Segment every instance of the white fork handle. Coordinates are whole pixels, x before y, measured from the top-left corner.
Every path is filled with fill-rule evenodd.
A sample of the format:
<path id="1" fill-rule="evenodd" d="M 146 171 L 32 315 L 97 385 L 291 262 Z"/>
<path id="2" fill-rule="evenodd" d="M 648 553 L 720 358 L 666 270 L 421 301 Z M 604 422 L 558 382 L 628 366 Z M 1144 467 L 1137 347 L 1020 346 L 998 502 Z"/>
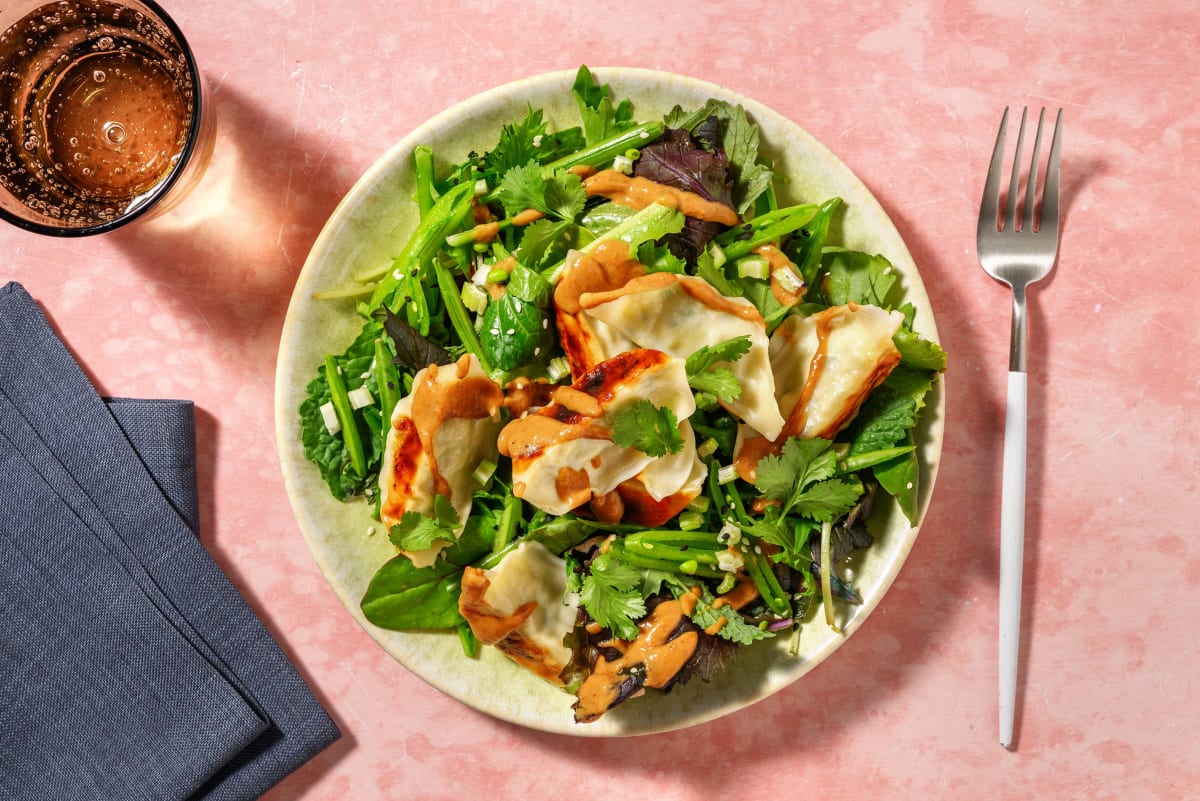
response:
<path id="1" fill-rule="evenodd" d="M 1027 382 L 1027 372 L 1010 370 L 1008 377 L 1002 489 L 999 610 L 999 737 L 1001 745 L 1007 748 L 1012 746 L 1016 698 L 1021 606 L 1026 476 Z"/>

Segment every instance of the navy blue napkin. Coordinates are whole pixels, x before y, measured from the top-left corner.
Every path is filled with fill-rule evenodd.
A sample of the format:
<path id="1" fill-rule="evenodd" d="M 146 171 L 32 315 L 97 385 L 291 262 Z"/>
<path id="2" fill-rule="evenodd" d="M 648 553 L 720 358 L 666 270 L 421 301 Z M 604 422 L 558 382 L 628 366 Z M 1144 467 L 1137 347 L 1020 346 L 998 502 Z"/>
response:
<path id="1" fill-rule="evenodd" d="M 255 799 L 338 737 L 338 730 L 262 624 L 199 542 L 193 408 L 189 402 L 101 399 L 23 287 L 13 282 L 0 288 L 0 799 L 148 799 Z"/>

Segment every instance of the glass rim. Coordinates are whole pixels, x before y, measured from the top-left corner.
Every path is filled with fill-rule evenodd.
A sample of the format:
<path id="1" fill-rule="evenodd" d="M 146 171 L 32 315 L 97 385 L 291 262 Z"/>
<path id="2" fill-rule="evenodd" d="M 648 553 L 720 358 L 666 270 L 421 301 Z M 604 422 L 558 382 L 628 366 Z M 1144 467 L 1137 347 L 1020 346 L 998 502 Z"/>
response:
<path id="1" fill-rule="evenodd" d="M 84 237 L 109 232 L 131 223 L 156 208 L 178 181 L 189 164 L 202 135 L 206 98 L 206 92 L 196 59 L 188 42 L 182 31 L 170 15 L 154 0 L 131 0 L 157 17 L 177 43 L 183 56 L 193 88 L 192 113 L 189 120 L 188 133 L 177 162 L 162 180 L 151 189 L 145 199 L 133 209 L 113 219 L 98 224 L 79 227 L 58 227 L 23 218 L 0 206 L 0 218 L 23 229 L 39 234 L 61 237 Z M 45 5 L 50 5 L 53 0 L 46 0 Z"/>

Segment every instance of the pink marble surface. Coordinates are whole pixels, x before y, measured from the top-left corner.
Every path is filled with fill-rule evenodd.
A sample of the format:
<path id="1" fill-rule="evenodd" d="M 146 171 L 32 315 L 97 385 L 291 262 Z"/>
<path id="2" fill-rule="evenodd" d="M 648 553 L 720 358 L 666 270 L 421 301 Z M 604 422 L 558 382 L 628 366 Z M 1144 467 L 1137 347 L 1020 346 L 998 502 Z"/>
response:
<path id="1" fill-rule="evenodd" d="M 1200 17 L 1191 2 L 943 2 L 815 4 L 609 2 L 603 12 L 571 2 L 350 3 L 330 0 L 166 3 L 191 38 L 216 93 L 220 127 L 213 166 L 198 191 L 168 217 L 96 240 L 56 240 L 0 228 L 0 277 L 20 280 L 42 303 L 103 392 L 193 398 L 198 405 L 204 541 L 285 647 L 345 731 L 345 738 L 276 788 L 267 798 L 325 800 L 649 796 L 665 801 L 770 797 L 1194 799 L 1200 785 L 1198 644 L 1200 640 L 1200 503 L 1197 499 L 1200 318 L 1189 305 L 1200 297 L 1192 180 L 1200 165 Z M 951 361 L 944 463 L 926 525 L 904 570 L 876 613 L 835 656 L 776 698 L 705 726 L 669 735 L 600 742 L 535 733 L 487 718 L 425 686 L 378 649 L 335 600 L 303 543 L 281 481 L 272 423 L 274 360 L 290 287 L 323 221 L 361 172 L 394 141 L 436 111 L 501 82 L 582 63 L 662 68 L 724 84 L 781 111 L 825 142 L 863 178 L 896 221 L 925 277 Z M 1062 257 L 1055 276 L 1033 292 L 1026 596 L 1018 749 L 1005 753 L 996 739 L 996 623 L 1000 454 L 1009 311 L 1006 291 L 979 272 L 973 247 L 977 205 L 995 126 L 1004 104 L 1064 107 L 1066 116 Z"/>

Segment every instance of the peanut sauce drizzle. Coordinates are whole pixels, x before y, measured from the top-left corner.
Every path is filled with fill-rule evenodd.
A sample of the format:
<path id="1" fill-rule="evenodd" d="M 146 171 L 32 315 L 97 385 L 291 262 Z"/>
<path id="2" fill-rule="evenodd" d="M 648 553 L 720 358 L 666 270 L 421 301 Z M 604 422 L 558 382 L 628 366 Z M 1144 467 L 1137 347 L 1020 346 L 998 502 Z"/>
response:
<path id="1" fill-rule="evenodd" d="M 578 722 L 592 722 L 605 713 L 618 698 L 623 677 L 632 668 L 639 665 L 645 669 L 644 687 L 663 688 L 674 678 L 692 656 L 699 641 L 698 632 L 691 630 L 671 638 L 685 617 L 691 614 L 698 599 L 697 592 L 687 592 L 679 598 L 661 602 L 647 618 L 638 624 L 639 634 L 633 641 L 609 640 L 602 645 L 620 651 L 621 657 L 611 661 L 602 655 L 597 661 L 592 672 L 579 688 L 575 716 Z"/>
<path id="2" fill-rule="evenodd" d="M 584 180 L 584 187 L 589 195 L 601 195 L 616 203 L 639 211 L 656 202 L 662 205 L 677 209 L 688 217 L 733 226 L 741 222 L 737 212 L 727 205 L 707 199 L 696 193 L 661 184 L 642 177 L 628 176 L 614 169 L 605 169 Z"/>
<path id="3" fill-rule="evenodd" d="M 434 476 L 436 493 L 451 499 L 450 486 L 438 470 L 433 444 L 434 435 L 446 420 L 454 418 L 478 419 L 483 418 L 497 419 L 503 396 L 499 386 L 485 376 L 467 377 L 470 366 L 469 356 L 463 356 L 455 365 L 456 381 L 438 383 L 439 366 L 431 365 L 427 368 L 423 380 L 414 386 L 410 416 L 415 427 L 424 452 L 427 456 Z"/>

